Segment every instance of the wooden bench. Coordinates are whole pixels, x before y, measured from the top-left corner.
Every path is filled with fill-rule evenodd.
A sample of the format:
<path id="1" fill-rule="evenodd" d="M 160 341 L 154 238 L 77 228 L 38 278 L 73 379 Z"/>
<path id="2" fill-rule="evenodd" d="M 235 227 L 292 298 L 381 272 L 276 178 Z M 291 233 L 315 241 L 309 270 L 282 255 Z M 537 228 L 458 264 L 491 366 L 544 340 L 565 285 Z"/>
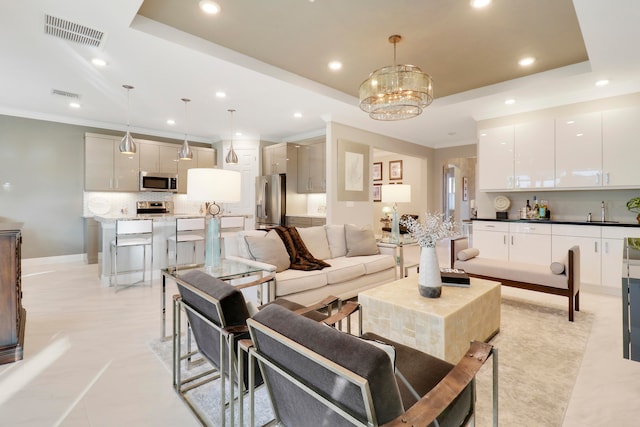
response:
<path id="1" fill-rule="evenodd" d="M 458 259 L 459 252 L 469 248 L 467 238 L 451 239 L 450 250 L 451 267 L 464 270 L 469 276 L 498 281 L 507 286 L 568 297 L 568 321 L 574 321 L 574 310 L 579 312 L 580 268 L 580 255 L 578 245 L 568 249 L 566 260 L 561 261 L 565 267 L 563 272 L 555 275 L 551 270 L 551 266 L 508 262 L 501 260 L 482 258 L 482 254 L 466 260 Z"/>

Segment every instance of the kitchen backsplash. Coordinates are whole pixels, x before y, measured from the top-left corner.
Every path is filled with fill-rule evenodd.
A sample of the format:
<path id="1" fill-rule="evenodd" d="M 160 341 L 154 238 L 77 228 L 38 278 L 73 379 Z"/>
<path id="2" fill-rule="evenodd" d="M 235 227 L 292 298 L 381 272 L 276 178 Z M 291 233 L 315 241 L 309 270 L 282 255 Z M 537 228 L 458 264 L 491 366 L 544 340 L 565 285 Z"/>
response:
<path id="1" fill-rule="evenodd" d="M 88 217 L 98 215 L 117 215 L 125 212 L 129 214 L 135 214 L 136 210 L 136 202 L 141 201 L 173 201 L 174 205 L 174 213 L 185 214 L 199 214 L 202 203 L 189 201 L 186 199 L 186 195 L 161 192 L 142 192 L 136 193 L 102 192 L 84 192 L 83 203 L 83 216 Z"/>

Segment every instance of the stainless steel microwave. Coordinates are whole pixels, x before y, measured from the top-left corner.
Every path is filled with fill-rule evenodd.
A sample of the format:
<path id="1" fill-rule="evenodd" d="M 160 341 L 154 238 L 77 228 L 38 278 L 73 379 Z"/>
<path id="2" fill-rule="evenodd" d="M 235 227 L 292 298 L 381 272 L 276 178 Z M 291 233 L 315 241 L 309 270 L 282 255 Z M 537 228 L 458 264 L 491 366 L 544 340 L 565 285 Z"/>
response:
<path id="1" fill-rule="evenodd" d="M 140 171 L 140 191 L 176 192 L 177 192 L 177 174 Z"/>

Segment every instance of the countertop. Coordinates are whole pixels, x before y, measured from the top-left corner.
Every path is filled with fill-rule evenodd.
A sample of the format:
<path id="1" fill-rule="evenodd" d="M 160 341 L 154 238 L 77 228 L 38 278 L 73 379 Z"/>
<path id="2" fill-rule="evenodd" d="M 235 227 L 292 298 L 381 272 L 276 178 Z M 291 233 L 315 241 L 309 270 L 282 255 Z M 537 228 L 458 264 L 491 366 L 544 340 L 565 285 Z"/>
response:
<path id="1" fill-rule="evenodd" d="M 158 222 L 169 221 L 179 218 L 201 218 L 206 216 L 198 213 L 194 214 L 182 214 L 179 213 L 175 214 L 151 214 L 129 215 L 122 214 L 116 215 L 97 215 L 93 217 L 97 222 L 108 223 L 114 222 L 119 219 L 151 219 Z M 251 218 L 253 215 L 241 214 L 223 214 L 218 217 L 238 217 Z"/>
<path id="2" fill-rule="evenodd" d="M 542 219 L 506 219 L 484 218 L 473 218 L 472 221 L 488 221 L 499 222 L 522 223 L 562 224 L 573 225 L 585 225 L 604 226 L 627 227 L 640 227 L 639 223 L 607 221 L 603 222 L 599 221 L 591 221 L 591 222 L 575 220 Z"/>
<path id="3" fill-rule="evenodd" d="M 1 222 L 0 223 L 0 231 L 17 230 L 21 230 L 24 223 L 20 222 L 8 222 L 10 221 L 4 222 L 5 221 Z"/>
<path id="4" fill-rule="evenodd" d="M 287 217 L 301 217 L 320 218 L 326 218 L 326 214 L 311 214 L 305 213 L 307 214 L 286 214 Z"/>

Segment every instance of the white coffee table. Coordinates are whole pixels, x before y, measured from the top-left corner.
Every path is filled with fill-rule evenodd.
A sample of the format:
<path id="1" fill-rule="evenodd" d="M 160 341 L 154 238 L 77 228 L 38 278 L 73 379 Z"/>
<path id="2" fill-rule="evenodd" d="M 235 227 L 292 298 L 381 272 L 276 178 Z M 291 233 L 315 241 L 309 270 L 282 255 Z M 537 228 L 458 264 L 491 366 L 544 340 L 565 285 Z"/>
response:
<path id="1" fill-rule="evenodd" d="M 372 332 L 440 358 L 454 365 L 463 357 L 472 340 L 487 341 L 500 330 L 500 309 L 501 295 L 499 282 L 472 278 L 470 288 L 443 286 L 441 298 L 432 299 L 423 297 L 419 294 L 416 275 L 385 284 L 359 293 L 358 300 L 361 305 L 363 320 L 363 332 Z"/>

